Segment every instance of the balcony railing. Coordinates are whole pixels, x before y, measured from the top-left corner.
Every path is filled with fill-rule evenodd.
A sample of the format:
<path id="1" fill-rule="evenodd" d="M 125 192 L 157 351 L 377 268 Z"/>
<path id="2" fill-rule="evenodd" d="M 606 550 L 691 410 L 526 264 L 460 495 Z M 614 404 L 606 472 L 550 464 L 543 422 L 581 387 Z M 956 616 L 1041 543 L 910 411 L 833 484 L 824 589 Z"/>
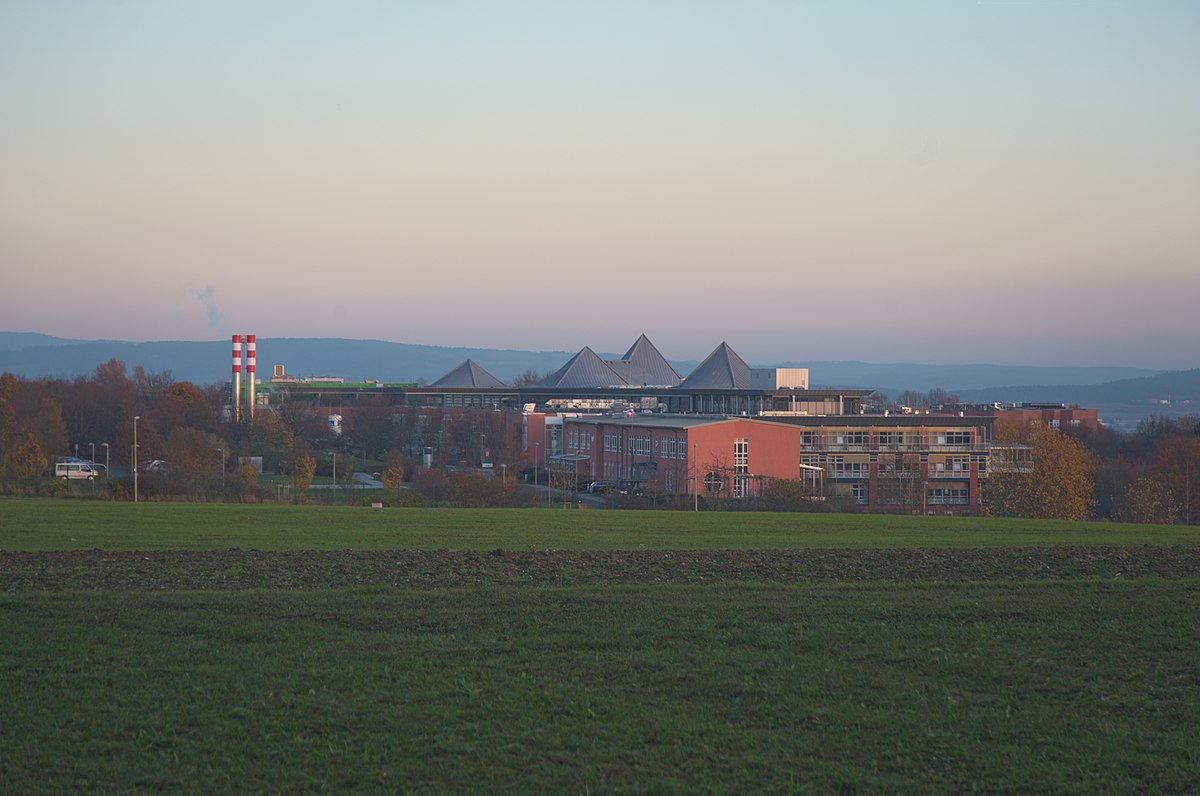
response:
<path id="1" fill-rule="evenodd" d="M 931 479 L 965 479 L 970 477 L 970 472 L 969 467 L 963 467 L 959 469 L 940 469 L 930 468 L 927 476 Z"/>
<path id="2" fill-rule="evenodd" d="M 949 443 L 939 443 L 935 440 L 926 439 L 901 442 L 878 443 L 873 441 L 865 443 L 839 443 L 832 441 L 801 441 L 800 450 L 804 452 L 867 452 L 871 451 L 892 452 L 913 452 L 926 451 L 949 452 L 973 452 L 988 449 L 991 444 L 978 442 L 969 444 Z"/>
<path id="3" fill-rule="evenodd" d="M 934 496 L 932 495 L 927 497 L 926 501 L 928 505 L 968 505 L 970 499 L 966 496 Z"/>
<path id="4" fill-rule="evenodd" d="M 834 467 L 828 468 L 828 473 L 827 477 L 833 479 L 866 479 L 869 475 L 869 470 L 865 465 L 861 467 Z"/>

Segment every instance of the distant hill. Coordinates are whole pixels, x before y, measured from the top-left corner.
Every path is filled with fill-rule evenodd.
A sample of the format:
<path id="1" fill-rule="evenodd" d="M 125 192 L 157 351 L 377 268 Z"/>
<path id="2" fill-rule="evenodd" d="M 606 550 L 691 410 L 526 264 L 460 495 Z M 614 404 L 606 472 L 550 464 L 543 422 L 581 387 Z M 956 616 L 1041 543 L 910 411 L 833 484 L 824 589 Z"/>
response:
<path id="1" fill-rule="evenodd" d="M 542 372 L 559 367 L 572 354 L 565 352 L 534 352 L 428 346 L 369 340 L 283 338 L 277 339 L 259 337 L 257 344 L 259 378 L 269 378 L 274 364 L 283 364 L 290 376 L 324 375 L 343 376 L 349 380 L 374 379 L 394 381 L 435 380 L 469 357 L 506 382 L 530 368 Z M 0 334 L 0 370 L 23 376 L 70 378 L 91 373 L 97 365 L 115 357 L 130 367 L 140 364 L 150 371 L 170 371 L 175 378 L 205 384 L 227 381 L 230 375 L 230 341 L 196 341 L 126 342 L 61 341 L 54 338 L 36 339 L 22 349 L 4 345 L 12 333 Z"/>
<path id="2" fill-rule="evenodd" d="M 988 401 L 1058 402 L 1096 408 L 1102 421 L 1118 429 L 1129 430 L 1140 420 L 1152 415 L 1175 417 L 1187 414 L 1200 415 L 1200 368 L 1180 371 L 1170 371 L 1143 378 L 1125 379 L 1092 385 L 1016 386 L 974 390 L 955 391 L 960 400 L 967 402 Z"/>
<path id="3" fill-rule="evenodd" d="M 14 332 L 6 332 L 0 331 L 0 351 L 9 350 L 16 350 L 27 348 L 73 344 L 87 342 L 83 341 L 55 337 L 38 333 Z"/>
<path id="4" fill-rule="evenodd" d="M 1028 385 L 992 388 L 984 390 L 955 390 L 956 394 L 964 401 L 998 400 L 1003 401 L 1064 402 L 1090 406 L 1101 404 L 1173 401 L 1190 399 L 1200 404 L 1200 368 L 1181 371 L 1171 371 L 1141 378 L 1124 379 L 1088 385 Z"/>

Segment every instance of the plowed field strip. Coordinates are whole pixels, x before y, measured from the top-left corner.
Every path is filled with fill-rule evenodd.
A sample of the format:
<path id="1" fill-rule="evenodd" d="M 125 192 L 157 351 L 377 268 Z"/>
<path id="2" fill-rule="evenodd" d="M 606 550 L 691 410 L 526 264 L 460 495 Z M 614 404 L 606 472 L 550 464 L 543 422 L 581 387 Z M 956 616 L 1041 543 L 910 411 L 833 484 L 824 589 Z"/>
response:
<path id="1" fill-rule="evenodd" d="M 1050 580 L 1089 578 L 1200 578 L 1200 549 L 1193 547 L 1095 547 L 1066 547 L 958 549 L 682 551 L 622 551 L 600 552 L 558 551 L 299 551 L 111 552 L 97 551 L 0 553 L 0 591 L 114 590 L 123 591 L 189 590 L 307 590 L 379 585 L 403 588 L 434 589 L 487 585 L 537 587 L 558 585 L 729 582 L 807 583 L 811 582 Z"/>

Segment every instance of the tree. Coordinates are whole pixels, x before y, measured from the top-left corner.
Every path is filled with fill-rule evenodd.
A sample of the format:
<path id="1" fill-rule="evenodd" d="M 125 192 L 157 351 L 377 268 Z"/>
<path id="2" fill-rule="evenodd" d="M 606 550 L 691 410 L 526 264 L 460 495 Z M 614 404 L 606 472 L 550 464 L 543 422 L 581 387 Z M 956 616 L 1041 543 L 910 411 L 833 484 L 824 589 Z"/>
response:
<path id="1" fill-rule="evenodd" d="M 381 479 L 385 488 L 399 496 L 399 489 L 404 480 L 405 472 L 403 460 L 398 452 L 394 451 L 389 456 L 385 467 L 381 475 Z"/>
<path id="2" fill-rule="evenodd" d="M 768 511 L 811 511 L 814 503 L 811 489 L 808 484 L 798 479 L 773 479 L 764 488 L 762 498 L 763 504 Z"/>
<path id="3" fill-rule="evenodd" d="M 243 455 L 259 456 L 263 457 L 263 466 L 266 471 L 274 472 L 280 460 L 284 459 L 296 446 L 294 437 L 290 428 L 274 412 L 268 411 L 257 412 L 248 432 L 249 453 Z"/>
<path id="4" fill-rule="evenodd" d="M 1123 493 L 1119 518 L 1127 522 L 1140 523 L 1158 523 L 1169 524 L 1174 522 L 1178 514 L 1178 508 L 1170 490 L 1156 479 L 1142 476 L 1126 487 Z"/>
<path id="5" fill-rule="evenodd" d="M 233 476 L 234 491 L 240 500 L 245 501 L 255 500 L 260 497 L 259 482 L 259 473 L 255 466 L 249 462 L 245 462 L 235 469 Z"/>
<path id="6" fill-rule="evenodd" d="M 356 408 L 354 412 L 347 415 L 344 422 L 344 435 L 351 439 L 355 451 L 362 451 L 369 458 L 377 455 L 395 446 L 397 425 L 391 405 L 384 400 L 367 400 Z"/>
<path id="7" fill-rule="evenodd" d="M 216 418 L 206 396 L 200 388 L 190 382 L 184 381 L 171 384 L 167 389 L 162 399 L 157 405 L 155 415 L 162 428 L 177 427 L 190 427 L 209 432 L 216 430 Z"/>
<path id="8" fill-rule="evenodd" d="M 553 373 L 555 371 L 548 371 L 544 374 L 541 374 L 532 368 L 528 368 L 516 377 L 515 377 L 512 383 L 514 387 L 526 387 L 537 383 Z"/>
<path id="9" fill-rule="evenodd" d="M 4 460 L 6 465 L 20 481 L 26 481 L 37 477 L 43 474 L 48 466 L 48 461 L 37 438 L 32 432 L 27 430 L 12 446 L 7 448 L 4 454 Z"/>
<path id="10" fill-rule="evenodd" d="M 293 486 L 296 492 L 296 502 L 302 502 L 308 490 L 312 483 L 316 468 L 316 460 L 305 450 L 301 450 L 294 454 L 292 461 L 292 474 Z"/>
<path id="11" fill-rule="evenodd" d="M 1175 497 L 1180 509 L 1185 524 L 1192 524 L 1200 520 L 1200 437 L 1189 435 L 1171 437 L 1162 443 L 1155 460 L 1155 472 L 1162 483 Z"/>
<path id="12" fill-rule="evenodd" d="M 920 454 L 898 454 L 880 454 L 878 458 L 877 491 L 877 503 L 886 511 L 894 511 L 900 513 L 908 513 L 921 510 L 923 506 L 923 492 L 925 485 L 921 475 Z"/>
<path id="13" fill-rule="evenodd" d="M 1075 440 L 1056 429 L 1034 424 L 1015 440 L 1011 441 L 1010 456 L 996 455 L 989 463 L 989 475 L 985 497 L 985 510 L 993 515 L 1053 519 L 1079 520 L 1089 518 L 1093 501 L 1095 464 L 1087 450 Z M 1028 459 L 1018 455 L 1027 452 Z"/>

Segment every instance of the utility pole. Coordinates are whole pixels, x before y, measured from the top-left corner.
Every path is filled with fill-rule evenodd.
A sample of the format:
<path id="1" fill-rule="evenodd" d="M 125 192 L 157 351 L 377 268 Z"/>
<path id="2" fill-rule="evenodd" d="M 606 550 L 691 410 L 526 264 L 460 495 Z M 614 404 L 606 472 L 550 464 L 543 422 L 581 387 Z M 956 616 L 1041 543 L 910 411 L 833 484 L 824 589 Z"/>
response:
<path id="1" fill-rule="evenodd" d="M 137 452 L 138 448 L 137 441 L 137 422 L 141 416 L 134 416 L 133 421 L 133 453 L 132 457 L 134 489 L 134 499 L 135 505 L 138 501 L 138 475 Z"/>

